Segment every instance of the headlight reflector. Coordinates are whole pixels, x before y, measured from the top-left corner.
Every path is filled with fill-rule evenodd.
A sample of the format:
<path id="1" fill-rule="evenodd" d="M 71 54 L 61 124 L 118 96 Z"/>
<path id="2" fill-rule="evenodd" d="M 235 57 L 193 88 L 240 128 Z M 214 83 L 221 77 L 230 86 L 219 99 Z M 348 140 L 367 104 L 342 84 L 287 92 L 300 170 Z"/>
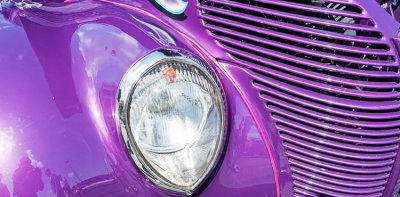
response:
<path id="1" fill-rule="evenodd" d="M 121 127 L 125 140 L 132 150 L 132 157 L 141 170 L 155 183 L 164 188 L 181 193 L 190 194 L 206 176 L 213 166 L 219 154 L 224 134 L 225 114 L 223 99 L 221 92 L 214 77 L 199 59 L 186 55 L 181 52 L 172 50 L 164 50 L 154 52 L 146 57 L 129 70 L 121 85 L 120 112 Z"/>

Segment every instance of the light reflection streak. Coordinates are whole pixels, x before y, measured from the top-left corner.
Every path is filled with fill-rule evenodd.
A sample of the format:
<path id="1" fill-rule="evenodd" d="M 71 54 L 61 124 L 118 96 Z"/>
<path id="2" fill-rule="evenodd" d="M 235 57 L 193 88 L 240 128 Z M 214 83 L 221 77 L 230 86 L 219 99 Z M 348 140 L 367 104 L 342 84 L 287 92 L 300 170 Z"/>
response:
<path id="1" fill-rule="evenodd" d="M 13 137 L 14 136 L 7 134 L 10 133 L 5 130 L 1 130 L 0 128 L 0 166 L 4 166 L 9 160 L 11 156 L 11 152 L 12 152 L 15 145 Z M 6 129 L 9 130 L 13 130 L 11 129 Z"/>

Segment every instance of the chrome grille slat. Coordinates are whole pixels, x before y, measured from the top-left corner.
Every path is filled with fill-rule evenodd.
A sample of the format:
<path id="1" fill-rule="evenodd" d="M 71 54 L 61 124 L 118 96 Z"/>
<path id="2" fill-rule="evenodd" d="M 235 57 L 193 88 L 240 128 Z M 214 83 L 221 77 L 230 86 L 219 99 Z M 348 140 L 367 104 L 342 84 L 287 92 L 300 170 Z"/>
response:
<path id="1" fill-rule="evenodd" d="M 350 35 L 331 32 L 328 33 L 323 31 L 307 27 L 296 25 L 281 22 L 263 18 L 259 17 L 251 17 L 241 14 L 239 14 L 219 9 L 214 8 L 209 6 L 198 5 L 197 7 L 202 10 L 208 11 L 231 17 L 235 17 L 242 20 L 247 20 L 252 22 L 259 23 L 276 27 L 293 31 L 297 32 L 297 31 L 305 33 L 312 35 L 331 38 L 332 39 L 336 39 L 346 41 L 352 41 L 356 40 L 360 42 L 364 42 L 374 44 L 386 44 L 380 39 L 372 37 L 360 36 L 356 36 Z"/>
<path id="2" fill-rule="evenodd" d="M 323 14 L 328 14 L 342 16 L 358 18 L 368 19 L 368 17 L 359 13 L 350 11 L 337 10 L 335 9 L 325 8 L 307 5 L 306 4 L 302 4 L 287 2 L 283 2 L 285 3 L 285 7 L 296 9 L 307 10 L 305 11 L 315 12 Z M 281 1 L 277 0 L 252 0 L 254 1 L 271 4 L 274 5 L 281 5 L 282 3 Z"/>
<path id="3" fill-rule="evenodd" d="M 318 197 L 318 194 L 315 193 L 307 190 L 302 189 L 298 187 L 296 187 L 295 189 L 294 187 L 295 197 L 303 197 L 307 196 Z"/>
<path id="4" fill-rule="evenodd" d="M 394 89 L 400 88 L 400 84 L 393 82 L 385 82 L 379 83 L 367 81 L 360 81 L 352 79 L 348 79 L 330 75 L 328 74 L 324 74 L 297 67 L 290 66 L 281 62 L 279 62 L 266 58 L 261 58 L 251 54 L 247 53 L 241 53 L 241 55 L 247 58 L 251 58 L 254 61 L 260 61 L 261 66 L 242 59 L 234 58 L 236 62 L 240 63 L 245 66 L 249 68 L 259 72 L 267 72 L 266 67 L 272 69 L 276 69 L 285 72 L 289 72 L 295 75 L 303 78 L 309 80 L 319 81 L 323 81 L 329 78 L 329 82 L 324 82 L 328 84 L 333 84 L 340 87 L 349 87 L 356 90 L 358 86 L 359 87 L 369 89 L 387 89 L 382 91 L 390 91 Z M 227 48 L 228 51 L 231 51 L 230 48 Z M 232 54 L 236 54 L 233 51 Z"/>
<path id="5" fill-rule="evenodd" d="M 346 180 L 334 178 L 309 171 L 293 166 L 293 171 L 294 173 L 303 175 L 304 177 L 313 178 L 315 179 L 323 182 L 341 186 L 351 185 L 356 188 L 367 188 L 383 186 L 387 182 L 383 180 L 371 181 L 365 182 L 367 181 L 360 182 L 346 181 Z"/>
<path id="6" fill-rule="evenodd" d="M 302 188 L 306 190 L 312 191 L 319 194 L 324 194 L 328 196 L 343 197 L 378 197 L 382 195 L 382 193 L 380 192 L 369 194 L 363 194 L 357 195 L 359 194 L 353 194 L 341 193 L 330 190 L 328 190 L 318 187 L 302 182 L 295 180 L 294 183 L 295 186 L 298 187 Z"/>
<path id="7" fill-rule="evenodd" d="M 249 71 L 249 75 L 251 72 L 251 76 L 255 78 L 256 81 L 261 82 L 274 87 L 283 89 L 283 90 L 291 92 L 300 96 L 308 97 L 311 100 L 319 100 L 329 105 L 335 105 L 343 107 L 358 109 L 363 110 L 394 110 L 400 108 L 400 103 L 396 100 L 383 101 L 379 101 L 357 100 L 348 99 L 348 98 L 337 97 L 330 95 L 322 94 L 296 86 L 279 81 L 275 79 L 270 78 L 266 79 L 265 76 L 260 76 L 259 74 Z M 263 86 L 258 83 L 255 83 L 254 86 L 262 91 Z M 336 101 L 333 104 L 332 101 Z"/>
<path id="8" fill-rule="evenodd" d="M 298 138 L 290 136 L 285 133 L 281 133 L 281 137 L 283 140 L 297 145 L 303 147 L 310 149 L 316 150 L 316 151 L 324 153 L 333 155 L 339 157 L 356 159 L 363 160 L 381 160 L 387 159 L 394 158 L 395 154 L 395 153 L 391 152 L 379 153 L 372 154 L 374 153 L 365 153 L 351 152 L 348 150 L 341 150 L 332 148 L 314 143 Z"/>
<path id="9" fill-rule="evenodd" d="M 272 111 L 276 111 L 279 112 L 279 108 L 288 109 L 288 108 L 295 113 L 310 117 L 314 119 L 317 119 L 322 122 L 327 122 L 327 123 L 331 122 L 340 123 L 338 124 L 354 127 L 361 127 L 365 129 L 372 128 L 372 129 L 376 129 L 395 128 L 399 123 L 400 125 L 399 120 L 393 121 L 372 122 L 370 121 L 360 121 L 351 119 L 343 118 L 336 116 L 329 115 L 305 108 L 301 107 L 297 105 L 286 103 L 281 101 L 281 102 L 272 97 L 264 96 L 263 98 L 267 99 L 268 101 L 269 102 L 274 103 L 269 107 Z"/>
<path id="10" fill-rule="evenodd" d="M 253 11 L 259 13 L 266 14 L 274 16 L 282 17 L 293 20 L 299 20 L 306 23 L 311 23 L 321 25 L 325 25 L 327 21 L 328 22 L 329 22 L 331 26 L 341 28 L 351 29 L 363 31 L 375 31 L 377 30 L 369 25 L 351 24 L 339 22 L 334 22 L 325 20 L 325 19 L 309 17 L 305 16 L 299 17 L 298 15 L 286 12 L 286 13 L 279 11 L 270 9 L 254 7 L 255 6 L 250 6 L 232 1 L 211 0 L 207 0 L 207 1 L 216 3 L 220 3 L 227 6 L 234 7 L 239 9 L 243 9 L 247 11 Z"/>
<path id="11" fill-rule="evenodd" d="M 304 44 L 311 45 L 324 48 L 328 44 L 330 45 L 330 49 L 337 50 L 345 52 L 362 54 L 375 55 L 388 55 L 388 51 L 383 49 L 371 49 L 365 50 L 365 48 L 348 46 L 321 41 L 316 42 L 315 40 L 293 35 L 291 34 L 283 33 L 279 32 L 269 29 L 262 28 L 234 21 L 233 20 L 221 19 L 211 16 L 201 16 L 205 19 L 216 22 L 220 22 L 229 23 L 233 27 L 237 28 L 237 30 L 243 30 L 241 31 L 232 31 L 229 29 L 214 25 L 208 24 L 203 25 L 208 29 L 213 30 L 229 34 L 228 33 L 238 36 L 250 36 L 241 32 L 245 31 L 252 31 L 260 33 L 282 39 L 284 39 Z M 262 39 L 262 37 L 251 36 L 258 39 Z"/>
<path id="12" fill-rule="evenodd" d="M 306 177 L 299 174 L 293 174 L 294 178 L 303 182 L 306 182 L 312 185 L 320 186 L 321 188 L 325 188 L 325 189 L 337 191 L 346 193 L 355 194 L 362 194 L 369 193 L 382 192 L 384 188 L 381 186 L 372 187 L 368 188 L 363 188 L 361 187 L 356 189 L 343 187 L 337 185 L 325 184 L 324 182 Z"/>
<path id="13" fill-rule="evenodd" d="M 349 158 L 344 158 L 336 157 L 336 156 L 324 153 L 317 150 L 308 149 L 294 144 L 286 143 L 284 145 L 287 149 L 288 150 L 292 151 L 306 155 L 309 157 L 319 159 L 324 161 L 333 162 L 340 164 L 346 165 L 363 168 L 370 167 L 380 167 L 389 165 L 393 164 L 393 160 L 392 159 L 388 159 L 376 161 L 372 161 L 360 160 Z"/>
<path id="14" fill-rule="evenodd" d="M 390 136 L 385 138 L 375 138 L 371 137 L 369 138 L 365 135 L 357 134 L 364 137 L 362 138 L 350 135 L 345 135 L 348 133 L 339 133 L 338 130 L 330 131 L 326 129 L 325 130 L 314 127 L 308 126 L 304 124 L 299 124 L 298 121 L 295 122 L 283 117 L 277 116 L 275 116 L 273 117 L 276 121 L 293 128 L 317 135 L 319 135 L 329 139 L 334 139 L 338 141 L 341 141 L 349 143 L 355 143 L 365 145 L 372 145 L 393 144 L 399 142 L 399 138 Z M 379 130 L 376 132 L 380 132 L 383 130 Z"/>
<path id="15" fill-rule="evenodd" d="M 396 78 L 400 76 L 397 73 L 393 72 L 387 72 L 369 71 L 359 70 L 358 72 L 354 69 L 350 68 L 338 67 L 334 67 L 330 65 L 326 64 L 321 64 L 317 62 L 314 62 L 306 60 L 302 60 L 295 58 L 289 57 L 285 59 L 292 61 L 294 63 L 301 65 L 306 64 L 311 68 L 318 69 L 330 72 L 334 72 L 347 74 L 355 76 L 365 77 L 378 78 Z M 247 53 L 246 52 L 235 49 L 229 46 L 225 46 L 225 49 L 231 53 L 231 54 L 235 54 L 241 56 L 248 57 L 253 59 L 259 61 L 265 60 L 265 58 Z M 280 54 L 278 53 L 276 54 L 269 54 L 277 58 L 281 58 Z M 398 84 L 393 86 L 395 89 L 398 85 Z M 268 51 L 270 50 L 265 50 L 266 51 L 270 52 Z M 235 60 L 237 59 L 236 57 Z"/>
<path id="16" fill-rule="evenodd" d="M 293 168 L 293 171 L 295 171 L 301 174 L 304 174 L 300 171 L 316 172 L 315 173 L 328 177 L 332 177 L 340 179 L 343 179 L 357 181 L 363 182 L 361 181 L 375 181 L 382 180 L 390 176 L 386 173 L 378 174 L 372 176 L 356 174 L 338 172 L 322 168 L 319 168 L 313 165 L 312 165 L 290 158 L 289 161 L 292 165 L 296 166 L 298 168 Z"/>
<path id="17" fill-rule="evenodd" d="M 338 141 L 335 141 L 321 137 L 314 136 L 288 127 L 282 125 L 278 125 L 277 128 L 283 133 L 288 134 L 299 139 L 306 140 L 310 139 L 314 140 L 317 144 L 329 147 L 341 149 L 345 149 L 349 151 L 361 152 L 365 153 L 384 152 L 394 151 L 394 150 L 398 149 L 398 146 L 394 145 L 378 146 L 380 147 L 369 146 L 355 145 L 347 143 L 343 143 Z"/>
<path id="18" fill-rule="evenodd" d="M 343 116 L 351 118 L 360 119 L 367 119 L 371 121 L 377 121 L 375 120 L 385 121 L 394 119 L 398 119 L 400 115 L 400 112 L 390 113 L 386 112 L 386 113 L 362 112 L 354 111 L 347 109 L 337 108 L 334 106 L 327 106 L 322 104 L 318 102 L 310 102 L 305 98 L 297 96 L 292 95 L 287 92 L 280 91 L 270 87 L 263 86 L 260 90 L 283 100 L 289 100 L 301 106 L 311 108 L 318 111 L 324 111 L 328 114 L 335 114 L 339 116 Z M 388 132 L 384 132 L 376 133 L 371 131 L 367 132 L 360 133 L 360 134 L 370 136 L 375 136 L 396 135 L 400 133 L 399 129 Z M 267 99 L 264 93 L 260 95 L 262 99 Z"/>
<path id="19" fill-rule="evenodd" d="M 373 174 L 384 173 L 390 172 L 391 168 L 387 166 L 380 167 L 376 168 L 362 168 L 362 169 L 355 167 L 340 165 L 322 160 L 308 157 L 306 157 L 297 153 L 288 150 L 287 154 L 291 157 L 297 160 L 300 160 L 309 164 L 312 164 L 318 166 L 322 168 L 326 168 L 343 172 L 348 173 L 364 174 L 368 174 L 373 173 Z M 358 187 L 372 187 L 378 185 L 383 185 L 387 182 L 382 180 L 369 183 L 372 185 L 367 185 L 365 182 L 361 183 L 357 183 L 340 179 L 334 179 L 336 180 L 328 179 L 324 179 L 325 182 L 331 182 L 338 185 L 342 185 L 344 186 L 348 184 L 353 184 L 353 186 Z M 306 176 L 311 177 L 318 177 L 318 174 L 313 173 L 315 174 L 305 174 Z"/>
<path id="20" fill-rule="evenodd" d="M 350 63 L 355 63 L 364 65 L 379 66 L 396 67 L 398 66 L 397 62 L 381 61 L 356 60 L 355 60 L 351 58 L 347 58 L 338 56 L 330 57 L 326 54 L 320 56 L 320 58 L 324 59 L 328 59 L 336 61 L 344 61 Z M 260 53 L 266 53 L 271 49 L 269 49 L 254 45 L 255 44 L 244 43 L 235 39 L 230 38 L 217 35 L 214 35 L 215 39 L 216 39 L 223 42 L 241 46 L 244 48 L 251 48 L 256 51 Z M 307 52 L 303 49 L 299 47 L 292 47 L 294 48 L 298 48 L 295 50 L 301 51 L 302 54 L 308 55 L 312 54 L 311 52 Z M 302 62 L 307 59 L 300 58 L 296 56 L 292 57 L 299 59 L 296 61 Z M 275 51 L 275 53 L 279 53 L 282 56 L 288 54 L 282 53 L 278 52 L 280 51 Z M 270 41 L 270 44 L 275 43 L 274 41 Z M 264 54 L 273 56 L 275 54 Z M 259 41 L 262 42 L 262 40 Z M 247 45 L 242 45 L 245 44 Z M 324 53 L 319 53 L 322 54 Z"/>
<path id="21" fill-rule="evenodd" d="M 276 112 L 275 113 L 279 114 L 279 116 L 277 115 L 272 118 L 276 120 L 280 120 L 278 117 L 280 117 L 292 120 L 297 120 L 292 122 L 295 124 L 309 125 L 312 126 L 321 130 L 330 130 L 335 132 L 339 132 L 345 134 L 352 135 L 356 135 L 365 136 L 359 133 L 364 132 L 368 130 L 359 131 L 363 129 L 360 129 L 347 127 L 343 125 L 335 125 L 330 123 L 320 122 L 314 119 L 312 119 L 308 117 L 303 117 L 296 115 L 291 114 L 289 111 L 280 110 L 282 111 Z M 382 132 L 386 131 L 382 129 L 377 131 L 384 131 Z"/>

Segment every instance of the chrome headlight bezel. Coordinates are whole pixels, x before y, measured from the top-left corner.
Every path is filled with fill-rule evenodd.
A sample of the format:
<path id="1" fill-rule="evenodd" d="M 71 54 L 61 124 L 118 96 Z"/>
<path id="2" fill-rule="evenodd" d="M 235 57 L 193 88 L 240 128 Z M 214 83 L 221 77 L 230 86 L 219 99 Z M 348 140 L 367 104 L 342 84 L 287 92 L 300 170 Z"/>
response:
<path id="1" fill-rule="evenodd" d="M 123 139 L 132 159 L 141 172 L 150 180 L 155 184 L 160 187 L 176 193 L 190 195 L 207 179 L 213 169 L 214 169 L 222 154 L 226 136 L 226 113 L 226 102 L 221 84 L 211 68 L 203 61 L 199 58 L 187 52 L 174 49 L 161 49 L 152 52 L 136 63 L 130 68 L 124 76 L 121 82 L 118 94 L 118 98 L 117 107 L 119 124 Z M 213 85 L 219 95 L 217 100 L 220 104 L 221 120 L 221 127 L 217 147 L 210 164 L 199 180 L 190 187 L 182 188 L 166 180 L 153 169 L 151 165 L 146 164 L 146 160 L 142 154 L 138 146 L 130 129 L 129 113 L 132 94 L 136 84 L 141 78 L 146 73 L 153 68 L 169 61 L 176 61 L 193 66 L 207 74 L 214 81 Z"/>

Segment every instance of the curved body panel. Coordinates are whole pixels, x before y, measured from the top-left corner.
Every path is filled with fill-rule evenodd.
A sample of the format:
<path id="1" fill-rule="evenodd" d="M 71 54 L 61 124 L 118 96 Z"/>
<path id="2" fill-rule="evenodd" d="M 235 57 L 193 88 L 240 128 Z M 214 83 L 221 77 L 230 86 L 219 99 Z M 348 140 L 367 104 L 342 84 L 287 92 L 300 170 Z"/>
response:
<path id="1" fill-rule="evenodd" d="M 398 153 L 400 140 L 399 65 L 399 23 L 374 0 L 337 0 L 303 1 L 292 0 L 234 1 L 216 0 L 178 1 L 184 8 L 174 12 L 161 5 L 163 1 L 116 0 L 82 1 L 45 1 L 25 3 L 10 1 L 3 1 L 0 19 L 0 155 L 0 196 L 166 196 L 175 194 L 160 188 L 145 178 L 131 159 L 122 138 L 117 119 L 117 93 L 121 80 L 128 69 L 145 56 L 161 48 L 183 50 L 197 55 L 211 66 L 221 82 L 227 104 L 227 135 L 222 156 L 214 170 L 194 194 L 201 196 L 321 196 L 395 196 L 399 190 L 400 158 Z"/>
<path id="2" fill-rule="evenodd" d="M 125 148 L 116 120 L 116 98 L 120 81 L 128 68 L 145 55 L 159 48 L 174 48 L 187 50 L 202 57 L 208 58 L 191 40 L 172 30 L 164 20 L 169 20 L 160 12 L 158 17 L 145 15 L 156 10 L 149 2 L 130 2 L 137 8 L 130 10 L 105 2 L 78 2 L 66 4 L 46 4 L 38 9 L 3 8 L 0 20 L 0 85 L 0 143 L 2 150 L 0 155 L 1 195 L 18 196 L 163 196 L 172 194 L 157 187 L 143 176 L 130 158 Z M 234 196 L 255 195 L 276 196 L 274 175 L 268 153 L 254 120 L 233 84 L 213 62 L 209 60 L 210 65 L 215 67 L 223 83 L 229 105 L 229 132 L 223 158 L 213 172 L 212 179 L 208 179 L 196 194 L 205 196 L 227 194 Z M 145 6 L 153 8 L 146 11 Z"/>

